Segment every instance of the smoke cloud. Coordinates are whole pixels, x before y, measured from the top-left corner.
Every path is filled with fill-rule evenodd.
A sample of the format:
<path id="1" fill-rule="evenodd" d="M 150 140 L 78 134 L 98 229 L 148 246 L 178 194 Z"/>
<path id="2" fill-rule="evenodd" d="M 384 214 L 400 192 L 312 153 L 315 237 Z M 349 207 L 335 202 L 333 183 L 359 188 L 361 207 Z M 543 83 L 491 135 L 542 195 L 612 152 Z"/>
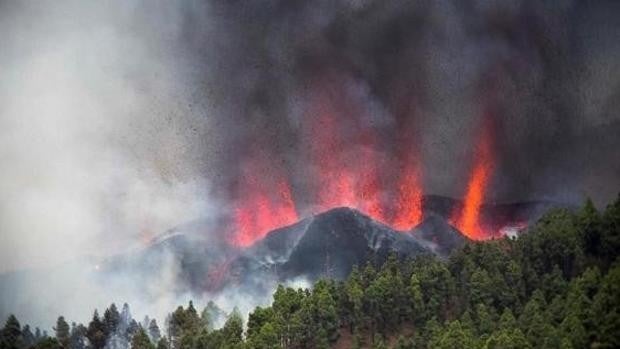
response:
<path id="1" fill-rule="evenodd" d="M 397 158 L 418 160 L 424 194 L 463 196 L 484 114 L 493 120 L 495 165 L 487 200 L 496 201 L 550 199 L 573 203 L 591 195 L 599 205 L 611 201 L 620 187 L 620 162 L 618 158 L 620 123 L 620 4 L 612 1 L 559 1 L 547 4 L 537 1 L 383 1 L 361 0 L 325 1 L 131 1 L 104 2 L 0 1 L 0 161 L 0 272 L 60 265 L 89 256 L 102 257 L 133 250 L 168 229 L 194 219 L 225 219 L 245 197 L 239 179 L 251 168 L 261 187 L 272 187 L 279 177 L 288 179 L 301 217 L 314 209 L 318 187 L 313 149 L 318 140 L 338 138 L 338 162 L 361 166 L 360 152 L 372 154 L 382 182 L 392 183 L 401 169 Z M 87 301 L 92 288 L 90 269 L 78 272 L 65 271 L 55 279 L 80 291 L 48 310 L 24 309 L 25 320 L 47 322 L 66 308 L 68 317 L 84 321 L 93 306 L 140 298 L 139 291 L 127 286 L 135 275 L 118 276 L 123 290 L 110 296 L 100 290 L 94 305 Z M 153 301 L 158 309 L 172 310 L 171 304 L 190 296 L 177 293 L 171 299 L 163 297 L 176 281 L 173 261 L 166 281 L 149 293 L 163 295 Z M 316 138 L 314 121 L 325 111 L 334 115 L 336 133 Z M 41 304 L 63 297 L 67 289 L 46 283 L 50 291 Z M 4 291 L 0 315 L 15 311 L 14 296 Z M 215 224 L 205 234 L 227 234 L 226 230 Z M 150 304 L 142 304 L 140 310 L 155 315 L 163 310 L 149 311 Z M 31 298 L 43 297 L 32 289 Z"/>

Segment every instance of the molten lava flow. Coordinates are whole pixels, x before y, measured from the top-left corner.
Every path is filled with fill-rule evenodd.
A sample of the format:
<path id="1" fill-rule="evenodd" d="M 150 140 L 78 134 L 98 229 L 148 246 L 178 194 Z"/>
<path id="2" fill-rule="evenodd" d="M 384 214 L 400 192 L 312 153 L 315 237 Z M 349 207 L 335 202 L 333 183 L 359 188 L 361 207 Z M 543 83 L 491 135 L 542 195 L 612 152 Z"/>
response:
<path id="1" fill-rule="evenodd" d="M 394 218 L 391 225 L 398 230 L 406 230 L 410 229 L 419 223 L 422 219 L 423 214 L 422 209 L 422 191 L 419 182 L 416 168 L 410 163 L 404 170 L 400 177 L 396 202 L 396 208 Z"/>
<path id="2" fill-rule="evenodd" d="M 236 230 L 233 236 L 233 243 L 238 246 L 245 247 L 264 237 L 269 232 L 274 229 L 284 226 L 292 224 L 298 221 L 298 215 L 292 197 L 291 189 L 287 181 L 281 178 L 277 179 L 277 182 L 270 181 L 267 173 L 263 173 L 263 182 L 259 182 L 256 177 L 246 173 L 241 179 L 239 190 L 241 195 L 234 216 Z"/>
<path id="3" fill-rule="evenodd" d="M 414 117 L 417 110 L 417 104 L 415 98 L 410 100 L 406 94 L 401 102 L 397 102 L 396 114 L 402 116 L 397 119 L 397 149 L 393 150 L 397 153 L 397 165 L 399 169 L 398 177 L 395 178 L 396 184 L 396 196 L 394 201 L 395 205 L 392 217 L 392 227 L 398 230 L 404 231 L 412 228 L 421 222 L 423 217 L 422 193 L 422 187 L 420 181 L 420 156 L 417 145 L 419 141 L 415 136 Z"/>
<path id="4" fill-rule="evenodd" d="M 393 138 L 387 139 L 378 137 L 378 131 L 368 120 L 372 119 L 356 100 L 357 97 L 348 95 L 346 89 L 339 89 L 331 84 L 315 89 L 302 125 L 305 137 L 305 147 L 308 151 L 308 159 L 315 171 L 311 179 L 314 190 L 309 193 L 315 196 L 315 212 L 328 210 L 335 207 L 344 206 L 354 208 L 366 214 L 375 220 L 388 224 L 398 230 L 409 230 L 422 220 L 422 193 L 419 177 L 419 164 L 413 136 L 412 111 L 413 103 L 407 103 L 408 109 L 403 110 L 403 115 L 396 126 L 396 143 L 389 148 Z M 396 152 L 396 157 L 386 156 L 386 150 Z"/>
<path id="5" fill-rule="evenodd" d="M 414 139 L 410 103 L 402 112 L 396 124 L 396 137 L 378 137 L 381 133 L 373 126 L 372 119 L 362 107 L 364 100 L 337 84 L 323 84 L 312 92 L 308 109 L 301 122 L 302 148 L 305 152 L 304 166 L 310 165 L 306 178 L 297 182 L 296 193 L 302 192 L 305 200 L 310 203 L 309 212 L 316 213 L 344 206 L 356 209 L 376 220 L 401 231 L 409 230 L 422 221 L 422 192 L 420 182 L 420 165 Z M 272 169 L 272 159 L 266 154 L 253 158 L 250 164 L 245 164 L 237 190 L 237 205 L 234 216 L 236 229 L 233 242 L 239 246 L 245 247 L 260 239 L 273 229 L 296 222 L 298 218 L 297 211 L 287 176 L 282 176 L 285 171 Z M 390 152 L 394 152 L 396 156 L 385 156 Z"/>
<path id="6" fill-rule="evenodd" d="M 378 168 L 377 140 L 372 129 L 358 119 L 365 112 L 353 103 L 347 103 L 347 98 L 340 95 L 345 92 L 337 90 L 317 89 L 303 124 L 308 152 L 308 159 L 314 170 L 312 181 L 315 189 L 315 211 L 324 211 L 337 207 L 345 206 L 357 209 L 379 221 L 386 222 L 382 198 L 383 190 Z"/>
<path id="7" fill-rule="evenodd" d="M 379 156 L 376 151 L 377 145 L 377 140 L 371 129 L 366 129 L 359 132 L 360 136 L 359 140 L 363 145 L 356 155 L 358 159 L 357 168 L 359 175 L 357 190 L 357 208 L 377 221 L 387 224 L 386 215 L 382 194 L 384 190 L 379 172 Z"/>
<path id="8" fill-rule="evenodd" d="M 469 179 L 462 209 L 457 219 L 451 219 L 455 224 L 458 229 L 471 239 L 480 240 L 490 238 L 492 234 L 486 233 L 480 223 L 480 211 L 491 175 L 493 168 L 493 163 L 490 120 L 487 114 L 485 124 L 483 128 L 482 135 L 476 148 L 475 163 Z"/>
<path id="9" fill-rule="evenodd" d="M 352 207 L 356 204 L 355 179 L 354 173 L 341 161 L 341 153 L 344 147 L 341 137 L 338 134 L 338 125 L 332 111 L 328 109 L 326 105 L 319 105 L 319 115 L 314 115 L 316 123 L 311 125 L 310 130 L 312 139 L 310 147 L 311 155 L 310 153 L 311 160 L 317 171 L 316 175 L 318 182 L 316 183 L 318 191 L 317 196 L 318 204 L 321 210 L 342 206 L 348 206 Z"/>

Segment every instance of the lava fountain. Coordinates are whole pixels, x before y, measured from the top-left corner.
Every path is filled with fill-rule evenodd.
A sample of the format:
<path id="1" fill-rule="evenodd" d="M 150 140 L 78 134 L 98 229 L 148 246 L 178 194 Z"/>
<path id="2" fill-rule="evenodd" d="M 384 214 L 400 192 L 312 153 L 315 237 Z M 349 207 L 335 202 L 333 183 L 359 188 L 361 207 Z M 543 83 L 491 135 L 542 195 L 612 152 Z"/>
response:
<path id="1" fill-rule="evenodd" d="M 483 126 L 475 148 L 474 163 L 468 182 L 461 210 L 454 213 L 451 222 L 464 234 L 471 239 L 476 240 L 481 240 L 489 238 L 493 235 L 485 231 L 480 221 L 480 214 L 490 179 L 492 175 L 494 164 L 494 160 L 492 150 L 492 114 L 487 111 L 483 117 Z"/>
<path id="2" fill-rule="evenodd" d="M 398 172 L 394 212 L 393 212 L 391 224 L 394 229 L 403 231 L 411 229 L 422 221 L 423 216 L 422 187 L 420 181 L 421 176 L 419 154 L 418 148 L 415 146 L 417 142 L 414 136 L 414 126 L 412 120 L 411 114 L 416 110 L 414 101 L 406 104 L 405 116 L 397 126 L 398 138 L 396 143 L 397 147 L 396 151 L 399 171 Z"/>
<path id="3" fill-rule="evenodd" d="M 232 243 L 241 247 L 246 247 L 265 236 L 270 231 L 277 228 L 295 223 L 299 219 L 287 176 L 282 175 L 282 171 L 275 169 L 266 170 L 265 159 L 261 162 L 251 161 L 244 170 L 238 185 L 239 199 L 234 213 L 235 231 L 232 236 Z"/>
<path id="4" fill-rule="evenodd" d="M 413 135 L 414 127 L 410 113 L 414 110 L 405 110 L 403 115 L 392 128 L 395 138 L 379 136 L 377 126 L 368 120 L 374 119 L 363 107 L 363 100 L 338 84 L 320 81 L 312 92 L 300 126 L 302 157 L 305 177 L 296 182 L 295 192 L 303 198 L 301 206 L 294 199 L 288 171 L 277 166 L 277 161 L 264 150 L 254 151 L 249 161 L 244 161 L 236 188 L 237 192 L 233 221 L 232 241 L 236 246 L 245 247 L 264 237 L 269 231 L 298 221 L 298 207 L 303 212 L 313 214 L 344 206 L 353 208 L 399 231 L 406 231 L 419 224 L 423 217 L 420 162 Z"/>

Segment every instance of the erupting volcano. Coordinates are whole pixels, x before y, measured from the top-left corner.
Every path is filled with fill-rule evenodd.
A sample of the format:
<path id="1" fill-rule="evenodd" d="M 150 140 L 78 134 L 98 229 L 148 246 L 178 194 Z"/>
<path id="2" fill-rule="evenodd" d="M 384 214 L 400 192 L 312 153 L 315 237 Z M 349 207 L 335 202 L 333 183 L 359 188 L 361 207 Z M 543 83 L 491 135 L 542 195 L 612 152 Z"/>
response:
<path id="1" fill-rule="evenodd" d="M 475 149 L 474 162 L 467 186 L 462 209 L 454 212 L 451 220 L 458 229 L 468 237 L 475 240 L 481 240 L 489 238 L 494 234 L 486 232 L 480 221 L 480 214 L 489 182 L 493 171 L 492 136 L 492 119 L 493 115 L 488 110 L 483 116 L 483 126 Z"/>
<path id="2" fill-rule="evenodd" d="M 422 193 L 419 167 L 410 133 L 412 126 L 408 123 L 398 126 L 397 146 L 390 149 L 378 135 L 370 115 L 345 91 L 333 87 L 329 89 L 316 89 L 301 122 L 302 146 L 305 152 L 302 158 L 307 168 L 303 174 L 303 180 L 295 182 L 297 187 L 292 186 L 287 173 L 292 172 L 277 167 L 272 157 L 265 156 L 252 160 L 242 171 L 237 188 L 237 206 L 235 210 L 233 241 L 235 245 L 245 247 L 260 239 L 271 230 L 297 222 L 297 212 L 316 214 L 338 207 L 349 207 L 360 211 L 377 221 L 401 231 L 410 230 L 422 220 Z M 298 193 L 308 198 L 303 205 L 295 201 L 293 196 Z M 396 151 L 397 157 L 390 156 L 390 151 Z"/>
<path id="3" fill-rule="evenodd" d="M 233 244 L 242 247 L 247 247 L 263 237 L 272 230 L 295 223 L 301 216 L 318 214 L 339 207 L 352 208 L 398 231 L 409 231 L 422 222 L 424 213 L 421 179 L 422 169 L 412 114 L 416 112 L 415 104 L 411 102 L 401 118 L 396 119 L 387 132 L 371 122 L 373 118 L 369 111 L 360 107 L 359 96 L 353 95 L 337 83 L 323 83 L 310 96 L 300 124 L 299 160 L 304 171 L 293 171 L 290 164 L 284 165 L 277 161 L 278 157 L 267 155 L 268 150 L 262 150 L 243 167 L 237 186 L 237 205 L 234 214 Z M 472 166 L 462 203 L 452 207 L 449 222 L 470 239 L 481 240 L 497 235 L 494 227 L 485 228 L 485 224 L 481 223 L 481 211 L 493 170 L 493 112 L 487 107 L 476 137 Z M 297 176 L 292 180 L 293 172 Z"/>
<path id="4" fill-rule="evenodd" d="M 290 185 L 286 177 L 281 175 L 274 178 L 267 177 L 267 173 L 259 163 L 251 162 L 242 175 L 238 188 L 241 198 L 235 210 L 235 230 L 232 243 L 242 247 L 249 246 L 255 241 L 265 236 L 269 231 L 298 221 L 298 216 L 292 196 Z"/>

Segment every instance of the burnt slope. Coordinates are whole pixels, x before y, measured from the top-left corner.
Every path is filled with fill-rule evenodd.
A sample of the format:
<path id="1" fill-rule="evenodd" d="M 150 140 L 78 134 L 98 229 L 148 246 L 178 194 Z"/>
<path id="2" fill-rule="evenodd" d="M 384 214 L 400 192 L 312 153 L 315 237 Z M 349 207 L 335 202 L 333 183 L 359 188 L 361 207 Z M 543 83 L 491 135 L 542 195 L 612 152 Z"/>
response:
<path id="1" fill-rule="evenodd" d="M 469 239 L 462 234 L 462 233 L 452 226 L 441 216 L 434 214 L 430 214 L 425 217 L 423 221 L 413 229 L 410 232 L 414 239 L 419 241 L 433 252 L 441 257 L 446 257 L 453 251 L 463 246 Z"/>
<path id="2" fill-rule="evenodd" d="M 263 240 L 254 245 L 243 257 L 246 266 L 249 259 L 263 266 L 275 270 L 279 279 L 288 279 L 303 276 L 312 280 L 324 276 L 339 278 L 346 277 L 354 265 L 363 265 L 369 260 L 381 260 L 386 258 L 388 254 L 395 253 L 402 257 L 411 256 L 431 252 L 412 236 L 398 232 L 353 209 L 345 208 L 336 208 L 304 220 L 294 225 L 272 232 Z"/>

